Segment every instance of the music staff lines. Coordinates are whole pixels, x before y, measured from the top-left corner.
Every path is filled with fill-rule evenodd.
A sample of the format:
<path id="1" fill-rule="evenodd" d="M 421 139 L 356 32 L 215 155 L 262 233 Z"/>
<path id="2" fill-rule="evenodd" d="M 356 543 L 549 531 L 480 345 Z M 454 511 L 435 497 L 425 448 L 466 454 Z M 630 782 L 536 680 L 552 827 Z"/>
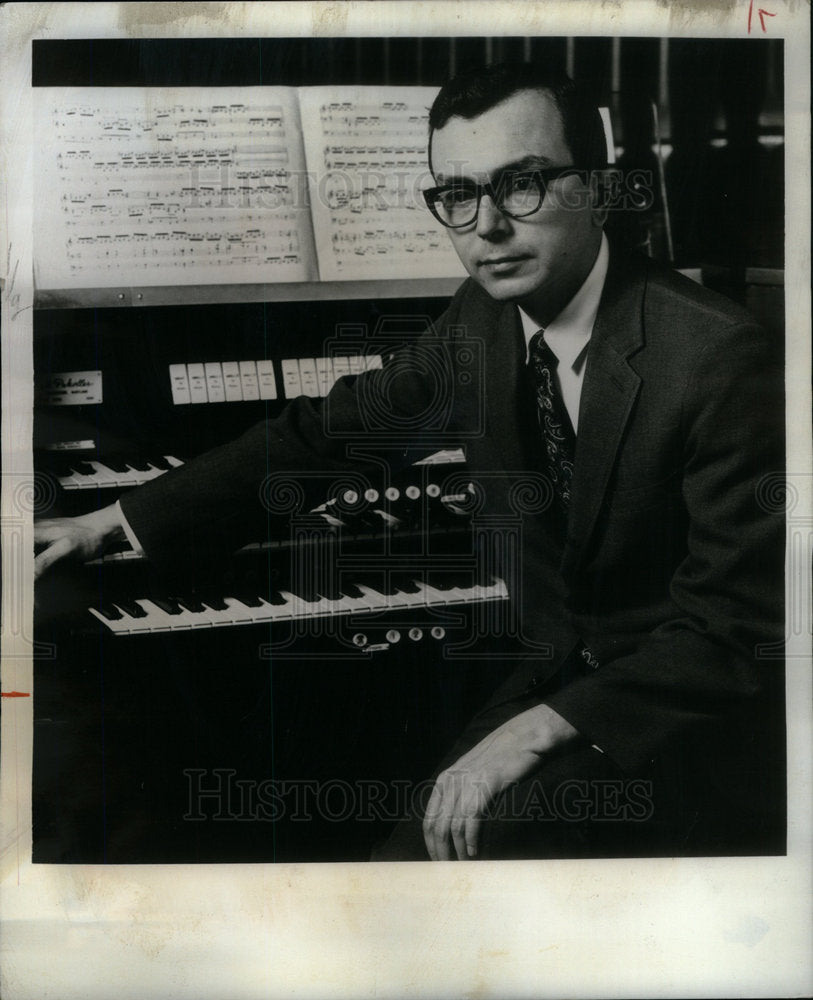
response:
<path id="1" fill-rule="evenodd" d="M 42 167 L 37 176 L 37 195 L 35 279 L 39 288 L 102 287 L 124 284 L 192 284 L 381 278 L 461 273 L 456 257 L 426 214 L 420 194 L 426 175 L 427 120 L 432 88 L 246 88 L 219 87 L 182 92 L 159 88 L 38 90 L 37 125 L 43 136 Z"/>

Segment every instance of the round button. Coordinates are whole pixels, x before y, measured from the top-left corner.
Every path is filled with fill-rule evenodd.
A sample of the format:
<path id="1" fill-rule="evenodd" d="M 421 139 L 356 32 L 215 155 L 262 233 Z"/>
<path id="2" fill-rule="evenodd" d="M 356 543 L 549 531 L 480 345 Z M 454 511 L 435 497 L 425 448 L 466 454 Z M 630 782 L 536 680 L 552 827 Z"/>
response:
<path id="1" fill-rule="evenodd" d="M 409 485 L 405 491 L 405 495 L 410 499 L 414 500 L 420 497 L 420 488 L 414 485 Z"/>
<path id="2" fill-rule="evenodd" d="M 441 626 L 434 626 L 431 630 L 431 635 L 434 639 L 439 640 L 444 638 L 446 634 L 445 628 Z"/>
<path id="3" fill-rule="evenodd" d="M 396 643 L 400 641 L 401 635 L 399 631 L 394 629 L 391 629 L 387 631 L 385 638 L 390 643 Z"/>
<path id="4" fill-rule="evenodd" d="M 437 498 L 440 494 L 440 487 L 436 484 L 429 484 L 426 489 L 427 495 L 432 498 Z"/>
<path id="5" fill-rule="evenodd" d="M 400 491 L 395 487 L 388 487 L 385 491 L 385 496 L 387 500 L 392 501 L 397 501 L 400 496 Z"/>
<path id="6" fill-rule="evenodd" d="M 364 493 L 364 499 L 370 503 L 375 502 L 379 499 L 379 494 L 377 490 L 373 488 L 367 488 Z"/>
<path id="7" fill-rule="evenodd" d="M 411 640 L 415 641 L 419 641 L 423 636 L 423 629 L 416 627 L 412 627 L 409 631 L 408 635 Z"/>
<path id="8" fill-rule="evenodd" d="M 362 633 L 358 633 L 353 636 L 352 641 L 356 646 L 362 647 L 367 645 L 367 636 Z"/>
<path id="9" fill-rule="evenodd" d="M 359 494 L 355 490 L 349 489 L 343 492 L 342 496 L 342 500 L 345 504 L 352 505 L 356 504 L 359 498 Z"/>

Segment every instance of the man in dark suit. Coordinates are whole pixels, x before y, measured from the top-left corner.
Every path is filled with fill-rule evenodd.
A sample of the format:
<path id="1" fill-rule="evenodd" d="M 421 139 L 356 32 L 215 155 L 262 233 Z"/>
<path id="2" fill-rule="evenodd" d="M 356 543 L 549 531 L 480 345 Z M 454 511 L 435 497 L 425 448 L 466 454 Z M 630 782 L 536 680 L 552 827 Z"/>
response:
<path id="1" fill-rule="evenodd" d="M 441 346 L 447 429 L 463 434 L 471 479 L 482 487 L 491 514 L 517 513 L 525 479 L 540 491 L 535 510 L 524 509 L 522 560 L 512 584 L 529 650 L 446 757 L 427 803 L 380 850 L 380 859 L 562 856 L 617 853 L 719 853 L 781 850 L 781 782 L 775 781 L 782 740 L 775 660 L 760 661 L 759 647 L 782 640 L 783 521 L 760 503 L 760 484 L 783 465 L 782 367 L 778 349 L 741 309 L 669 271 L 611 248 L 603 232 L 607 209 L 596 178 L 607 161 L 601 119 L 571 84 L 528 67 L 499 67 L 457 78 L 442 89 L 430 114 L 433 189 L 426 195 L 470 275 L 428 337 L 400 353 L 395 369 L 338 382 L 323 407 L 305 398 L 292 402 L 282 417 L 128 495 L 115 507 L 72 522 L 43 522 L 39 529 L 39 570 L 66 554 L 93 555 L 126 529 L 155 561 L 170 563 L 202 537 L 228 548 L 248 538 L 249 511 L 269 470 L 345 468 L 344 441 L 369 427 L 369 399 L 385 395 L 394 417 L 414 425 L 438 391 L 422 374 L 421 351 Z M 482 371 L 466 370 L 468 354 L 451 349 L 460 333 L 484 346 Z"/>

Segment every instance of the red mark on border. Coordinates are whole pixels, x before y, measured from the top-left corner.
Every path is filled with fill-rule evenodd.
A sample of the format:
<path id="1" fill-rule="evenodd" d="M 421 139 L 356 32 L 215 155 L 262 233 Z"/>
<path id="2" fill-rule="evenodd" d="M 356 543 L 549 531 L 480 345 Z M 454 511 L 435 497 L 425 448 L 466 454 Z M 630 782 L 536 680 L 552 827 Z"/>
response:
<path id="1" fill-rule="evenodd" d="M 770 17 L 776 16 L 776 14 L 761 8 L 758 9 L 758 14 L 763 33 L 766 33 L 765 16 Z M 748 16 L 748 33 L 751 33 L 753 7 L 753 0 L 750 0 Z"/>
<path id="2" fill-rule="evenodd" d="M 29 693 L 14 691 L 4 692 L 0 693 L 0 697 L 7 698 L 13 698 L 30 697 Z"/>

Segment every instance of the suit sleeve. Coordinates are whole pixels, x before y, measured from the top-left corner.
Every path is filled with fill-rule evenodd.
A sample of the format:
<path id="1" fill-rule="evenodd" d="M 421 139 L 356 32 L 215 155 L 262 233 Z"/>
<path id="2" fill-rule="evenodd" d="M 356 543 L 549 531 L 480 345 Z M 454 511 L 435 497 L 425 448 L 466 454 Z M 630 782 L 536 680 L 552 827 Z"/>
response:
<path id="1" fill-rule="evenodd" d="M 784 517 L 776 502 L 776 483 L 784 467 L 784 370 L 775 345 L 758 327 L 733 325 L 701 350 L 685 388 L 682 417 L 683 469 L 682 496 L 688 516 L 687 550 L 672 576 L 669 595 L 676 614 L 661 623 L 630 653 L 610 660 L 546 700 L 558 712 L 627 771 L 637 772 L 664 753 L 712 737 L 731 719 L 753 710 L 782 664 L 776 653 L 782 642 L 784 617 Z"/>
<path id="2" fill-rule="evenodd" d="M 422 419 L 427 413 L 442 427 L 454 425 L 453 407 L 438 415 L 436 401 L 452 398 L 444 384 L 450 376 L 450 353 L 435 332 L 444 328 L 448 311 L 413 345 L 398 351 L 384 369 L 340 379 L 325 399 L 298 398 L 290 402 L 279 417 L 258 423 L 236 440 L 205 453 L 181 467 L 121 497 L 121 507 L 128 524 L 150 561 L 167 571 L 182 563 L 216 567 L 224 556 L 245 543 L 266 537 L 275 530 L 274 519 L 294 510 L 285 504 L 301 492 L 304 511 L 324 499 L 324 490 L 333 477 L 346 471 L 364 472 L 363 462 L 354 456 L 353 446 L 390 445 L 404 438 L 403 429 L 409 429 L 420 445 Z M 399 449 L 388 447 L 386 453 L 393 461 L 398 461 Z M 427 366 L 434 378 L 426 379 Z"/>

